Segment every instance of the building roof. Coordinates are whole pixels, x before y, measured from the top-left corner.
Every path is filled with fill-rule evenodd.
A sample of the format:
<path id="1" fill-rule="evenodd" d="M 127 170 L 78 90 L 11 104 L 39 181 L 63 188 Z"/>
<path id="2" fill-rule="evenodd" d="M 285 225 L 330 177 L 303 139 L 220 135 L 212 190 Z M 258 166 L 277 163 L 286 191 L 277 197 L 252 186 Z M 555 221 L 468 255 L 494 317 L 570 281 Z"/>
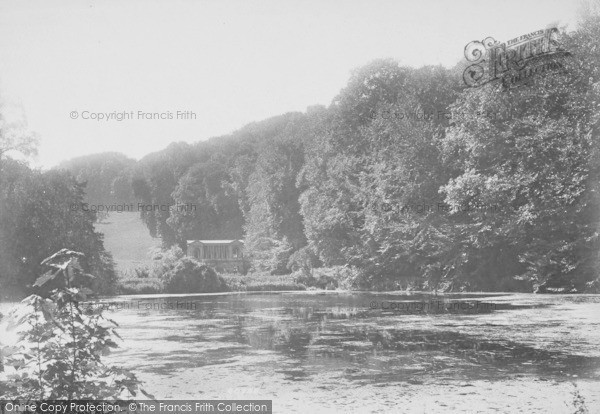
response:
<path id="1" fill-rule="evenodd" d="M 187 240 L 187 244 L 191 244 L 194 243 L 199 242 L 203 244 L 230 244 L 234 242 L 242 243 L 243 245 L 243 240 L 237 240 L 233 239 L 235 240 Z"/>

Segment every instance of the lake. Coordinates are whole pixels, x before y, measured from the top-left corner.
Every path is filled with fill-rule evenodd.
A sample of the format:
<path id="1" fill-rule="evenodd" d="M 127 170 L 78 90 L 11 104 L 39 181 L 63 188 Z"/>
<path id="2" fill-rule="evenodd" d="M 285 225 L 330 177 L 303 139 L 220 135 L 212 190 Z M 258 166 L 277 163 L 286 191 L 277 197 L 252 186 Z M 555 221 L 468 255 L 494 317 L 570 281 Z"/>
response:
<path id="1" fill-rule="evenodd" d="M 443 295 L 343 292 L 318 292 L 124 296 L 103 300 L 102 306 L 110 306 L 109 315 L 120 324 L 121 347 L 108 357 L 110 362 L 132 369 L 145 383 L 145 389 L 160 399 L 272 399 L 274 412 L 507 412 L 572 413 L 576 411 L 574 400 L 584 401 L 590 412 L 600 412 L 600 295 L 466 294 Z"/>

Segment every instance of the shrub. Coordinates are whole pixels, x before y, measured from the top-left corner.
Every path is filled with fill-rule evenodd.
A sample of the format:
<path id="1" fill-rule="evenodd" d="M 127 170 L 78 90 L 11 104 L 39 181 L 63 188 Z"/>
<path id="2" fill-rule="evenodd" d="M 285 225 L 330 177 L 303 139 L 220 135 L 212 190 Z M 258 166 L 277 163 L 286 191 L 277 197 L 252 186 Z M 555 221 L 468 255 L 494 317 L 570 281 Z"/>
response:
<path id="1" fill-rule="evenodd" d="M 252 264 L 252 271 L 263 272 L 268 272 L 280 275 L 290 273 L 286 267 L 293 249 L 292 245 L 288 242 L 287 238 L 280 240 L 269 237 L 258 237 L 254 238 L 246 239 L 247 257 Z"/>
<path id="2" fill-rule="evenodd" d="M 272 275 L 268 272 L 260 272 L 256 273 L 252 273 L 244 276 L 228 274 L 223 276 L 229 290 L 234 291 L 289 291 L 306 290 L 306 286 L 296 282 L 292 275 Z"/>
<path id="3" fill-rule="evenodd" d="M 596 279 L 587 283 L 586 286 L 585 292 L 588 293 L 600 294 L 600 277 L 599 275 Z"/>
<path id="4" fill-rule="evenodd" d="M 119 272 L 118 284 L 116 288 L 116 294 L 155 294 L 163 292 L 163 284 L 161 279 L 150 276 L 150 269 L 146 266 L 137 266 L 137 267 Z"/>
<path id="5" fill-rule="evenodd" d="M 213 269 L 206 265 L 202 264 L 193 258 L 189 257 L 181 257 L 174 265 L 172 269 L 168 271 L 162 276 L 162 280 L 165 293 L 205 293 L 226 291 L 227 287 L 224 280 Z"/>
<path id="6" fill-rule="evenodd" d="M 79 306 L 91 291 L 86 288 L 81 289 L 74 287 L 75 280 L 83 273 L 78 261 L 83 254 L 63 249 L 41 263 L 52 269 L 36 280 L 34 287 L 40 288 L 49 282 L 60 283 L 60 287 L 53 289 L 47 297 L 32 295 L 22 301 L 20 306 L 11 311 L 9 324 L 18 336 L 18 342 L 13 346 L 4 346 L 0 352 L 6 359 L 0 362 L 0 399 L 6 400 L 83 399 L 118 399 L 136 395 L 138 391 L 152 398 L 140 388 L 140 382 L 133 373 L 123 369 L 105 365 L 101 358 L 112 348 L 117 347 L 115 340 L 118 336 L 114 330 L 116 323 L 104 317 L 102 308 Z"/>
<path id="7" fill-rule="evenodd" d="M 358 268 L 346 266 L 335 266 L 327 268 L 322 268 L 312 269 L 309 273 L 302 269 L 293 274 L 296 282 L 311 287 L 315 287 L 321 289 L 335 289 L 337 288 L 346 290 L 357 289 L 361 288 L 363 284 L 362 281 L 363 276 Z"/>
<path id="8" fill-rule="evenodd" d="M 308 273 L 303 270 L 299 270 L 293 274 L 295 282 L 306 286 L 321 289 L 334 289 L 338 287 L 338 283 L 334 278 L 329 275 L 323 274 L 319 274 L 315 271 Z"/>
<path id="9" fill-rule="evenodd" d="M 150 274 L 150 269 L 146 266 L 136 266 L 134 270 L 136 277 L 141 279 L 142 278 L 149 278 Z"/>
<path id="10" fill-rule="evenodd" d="M 312 248 L 308 246 L 305 246 L 293 253 L 290 257 L 287 264 L 287 268 L 292 271 L 301 271 L 305 274 L 310 274 L 311 270 L 316 267 L 320 264 L 318 257 L 314 252 Z"/>
<path id="11" fill-rule="evenodd" d="M 176 265 L 185 255 L 182 249 L 178 246 L 174 246 L 167 250 L 158 250 L 154 251 L 152 257 L 153 261 L 151 270 L 150 271 L 150 277 L 158 278 L 162 278 L 165 274 L 171 271 Z"/>
<path id="12" fill-rule="evenodd" d="M 162 280 L 154 278 L 142 278 L 128 277 L 120 280 L 117 289 L 118 294 L 154 294 L 163 292 L 163 285 Z"/>

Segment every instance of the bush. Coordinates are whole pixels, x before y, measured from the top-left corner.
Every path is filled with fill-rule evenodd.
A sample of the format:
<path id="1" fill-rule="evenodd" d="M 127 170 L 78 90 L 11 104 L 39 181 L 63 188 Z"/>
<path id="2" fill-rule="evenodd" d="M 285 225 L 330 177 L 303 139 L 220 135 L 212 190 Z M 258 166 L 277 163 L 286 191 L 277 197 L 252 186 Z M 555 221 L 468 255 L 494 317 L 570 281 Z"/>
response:
<path id="1" fill-rule="evenodd" d="M 268 237 L 256 237 L 258 238 L 246 239 L 246 245 L 247 247 L 246 256 L 252 264 L 251 271 L 264 272 L 269 272 L 274 275 L 279 275 L 288 274 L 287 264 L 291 255 L 293 248 L 286 238 L 279 240 Z"/>
<path id="2" fill-rule="evenodd" d="M 338 282 L 332 277 L 328 275 L 324 274 L 317 274 L 314 270 L 311 274 L 301 270 L 293 273 L 293 277 L 296 282 L 304 285 L 309 287 L 313 287 L 319 289 L 334 289 L 338 287 Z"/>
<path id="3" fill-rule="evenodd" d="M 311 269 L 318 267 L 320 263 L 318 256 L 314 253 L 313 249 L 308 246 L 305 246 L 293 253 L 290 257 L 287 264 L 288 269 L 294 272 L 298 271 L 302 271 L 306 274 L 310 273 Z"/>
<path id="4" fill-rule="evenodd" d="M 292 275 L 272 275 L 268 272 L 262 272 L 260 273 L 255 273 L 244 276 L 236 275 L 223 275 L 224 279 L 230 291 L 289 291 L 306 290 L 306 286 L 297 283 Z"/>
<path id="5" fill-rule="evenodd" d="M 150 277 L 157 278 L 161 278 L 167 273 L 171 271 L 175 267 L 179 260 L 185 257 L 183 250 L 179 246 L 174 246 L 167 250 L 158 250 L 154 251 L 152 257 L 153 261 L 151 270 L 150 271 Z"/>
<path id="6" fill-rule="evenodd" d="M 163 284 L 160 279 L 152 278 L 144 278 L 128 277 L 120 280 L 117 289 L 117 294 L 154 294 L 163 292 Z"/>
<path id="7" fill-rule="evenodd" d="M 595 279 L 596 280 L 591 281 L 586 284 L 585 293 L 590 293 L 599 294 L 600 292 L 600 276 Z"/>
<path id="8" fill-rule="evenodd" d="M 0 355 L 7 359 L 0 361 L 0 400 L 35 400 L 82 399 L 95 400 L 106 399 L 113 400 L 136 395 L 140 392 L 150 398 L 154 398 L 139 387 L 141 383 L 133 373 L 122 368 L 106 365 L 101 358 L 117 345 L 118 335 L 115 330 L 117 323 L 103 316 L 103 308 L 86 308 L 79 305 L 91 291 L 85 287 L 81 289 L 74 286 L 75 280 L 83 274 L 79 261 L 83 254 L 63 249 L 41 263 L 51 269 L 35 281 L 34 286 L 39 288 L 51 282 L 59 286 L 46 296 L 32 295 L 22 301 L 21 305 L 10 311 L 8 325 L 19 339 L 13 345 L 0 347 Z"/>
<path id="9" fill-rule="evenodd" d="M 119 272 L 118 283 L 116 289 L 116 294 L 155 294 L 163 292 L 163 284 L 161 279 L 155 277 L 151 277 L 150 270 L 147 266 L 137 266 L 137 267 Z"/>
<path id="10" fill-rule="evenodd" d="M 337 288 L 347 290 L 362 288 L 362 274 L 356 267 L 340 266 L 332 266 L 334 267 L 312 269 L 310 273 L 303 270 L 298 271 L 293 274 L 295 281 L 306 286 L 322 289 L 335 289 Z"/>
<path id="11" fill-rule="evenodd" d="M 134 270 L 135 274 L 137 278 L 149 278 L 150 274 L 150 269 L 146 266 L 137 266 Z"/>
<path id="12" fill-rule="evenodd" d="M 174 264 L 173 268 L 165 273 L 161 278 L 164 286 L 165 293 L 206 293 L 226 291 L 227 287 L 223 278 L 218 275 L 213 269 L 206 265 L 202 264 L 193 258 L 189 257 L 183 257 Z"/>

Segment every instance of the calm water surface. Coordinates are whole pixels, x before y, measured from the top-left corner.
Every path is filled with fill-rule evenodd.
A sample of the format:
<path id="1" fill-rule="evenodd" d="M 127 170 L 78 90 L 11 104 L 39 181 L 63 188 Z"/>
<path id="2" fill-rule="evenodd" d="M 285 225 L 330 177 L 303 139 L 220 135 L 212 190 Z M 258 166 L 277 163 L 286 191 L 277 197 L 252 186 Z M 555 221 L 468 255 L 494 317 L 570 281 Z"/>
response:
<path id="1" fill-rule="evenodd" d="M 523 294 L 417 295 L 367 293 L 303 292 L 293 293 L 156 296 L 121 296 L 102 303 L 110 306 L 109 315 L 120 324 L 121 347 L 110 356 L 111 362 L 133 369 L 146 383 L 146 389 L 158 398 L 242 398 L 273 399 L 274 412 L 458 412 L 575 412 L 574 399 L 582 398 L 590 412 L 600 412 L 600 295 L 572 295 L 558 296 Z"/>

